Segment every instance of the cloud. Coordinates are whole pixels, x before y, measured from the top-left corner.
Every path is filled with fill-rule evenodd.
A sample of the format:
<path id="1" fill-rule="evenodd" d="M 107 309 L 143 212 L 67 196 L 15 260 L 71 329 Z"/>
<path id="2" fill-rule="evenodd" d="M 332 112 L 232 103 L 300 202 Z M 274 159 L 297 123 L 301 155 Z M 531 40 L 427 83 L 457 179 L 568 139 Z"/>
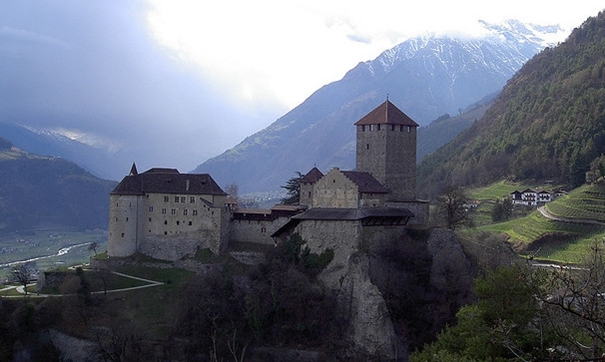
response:
<path id="1" fill-rule="evenodd" d="M 230 96 L 196 69 L 172 57 L 149 35 L 145 17 L 147 8 L 143 2 L 126 2 L 118 0 L 92 2 L 72 1 L 23 1 L 0 4 L 0 121 L 18 123 L 34 127 L 57 129 L 73 138 L 116 151 L 116 146 L 126 156 L 118 172 L 125 173 L 133 160 L 143 167 L 162 166 L 177 167 L 188 172 L 207 158 L 218 154 L 273 120 L 282 109 L 277 107 L 253 108 L 233 104 Z"/>
<path id="2" fill-rule="evenodd" d="M 359 62 L 372 59 L 410 36 L 429 31 L 473 33 L 479 17 L 490 22 L 517 17 L 523 21 L 545 24 L 573 22 L 575 27 L 602 8 L 598 1 L 587 0 L 580 3 L 515 0 L 497 3 L 470 0 L 455 2 L 430 0 L 413 3 L 376 0 L 369 6 L 367 2 L 338 0 L 272 0 L 213 2 L 178 0 L 109 0 L 85 2 L 80 0 L 21 1 L 0 3 L 0 121 L 54 129 L 94 145 L 101 145 L 123 156 L 118 172 L 127 172 L 133 160 L 141 167 L 166 166 L 189 171 L 209 157 L 216 155 L 269 124 L 325 84 L 338 80 Z"/>

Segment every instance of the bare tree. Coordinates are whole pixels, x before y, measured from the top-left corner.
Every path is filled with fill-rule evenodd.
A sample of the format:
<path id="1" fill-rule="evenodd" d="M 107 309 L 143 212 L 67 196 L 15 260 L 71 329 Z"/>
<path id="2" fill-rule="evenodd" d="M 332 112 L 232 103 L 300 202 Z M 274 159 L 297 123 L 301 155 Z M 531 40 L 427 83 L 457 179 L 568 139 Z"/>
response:
<path id="1" fill-rule="evenodd" d="M 28 284 L 30 284 L 33 279 L 33 275 L 34 269 L 30 263 L 22 263 L 24 264 L 19 264 L 14 267 L 12 271 L 13 279 L 21 285 L 24 289 L 24 295 L 26 300 L 28 295 L 27 288 Z"/>
<path id="2" fill-rule="evenodd" d="M 443 194 L 437 198 L 438 206 L 438 213 L 448 229 L 455 230 L 457 226 L 468 224 L 470 221 L 465 205 L 467 200 L 466 196 L 460 188 L 448 187 Z"/>
<path id="3" fill-rule="evenodd" d="M 99 245 L 96 241 L 89 244 L 88 249 L 89 251 L 93 251 L 96 257 L 97 255 L 97 250 L 99 246 Z"/>
<path id="4" fill-rule="evenodd" d="M 550 270 L 548 281 L 547 290 L 551 292 L 542 298 L 547 318 L 556 333 L 567 341 L 567 346 L 583 358 L 592 358 L 601 357 L 605 349 L 605 300 L 603 292 L 605 288 L 605 250 L 596 242 L 591 253 L 587 256 L 585 262 L 578 266 L 563 266 Z"/>

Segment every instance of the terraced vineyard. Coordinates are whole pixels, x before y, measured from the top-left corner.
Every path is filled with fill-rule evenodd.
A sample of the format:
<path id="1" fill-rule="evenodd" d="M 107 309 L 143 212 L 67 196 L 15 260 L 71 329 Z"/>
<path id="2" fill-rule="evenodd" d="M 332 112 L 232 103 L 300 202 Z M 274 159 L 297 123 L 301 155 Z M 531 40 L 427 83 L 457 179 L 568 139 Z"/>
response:
<path id="1" fill-rule="evenodd" d="M 565 219 L 575 220 L 577 222 L 556 221 L 545 218 L 537 211 L 533 211 L 527 216 L 514 219 L 505 222 L 480 226 L 473 230 L 465 231 L 471 233 L 480 230 L 507 234 L 509 242 L 523 253 L 534 253 L 536 257 L 554 261 L 573 263 L 581 261 L 595 245 L 602 246 L 605 241 L 605 183 L 592 185 L 587 185 L 577 189 L 555 201 L 546 205 L 548 211 L 555 216 Z M 496 183 L 483 190 L 476 190 L 474 196 L 494 195 L 494 190 L 501 192 L 505 191 L 508 186 L 501 183 Z M 595 221 L 603 222 L 603 224 L 595 223 Z"/>
<path id="2" fill-rule="evenodd" d="M 583 238 L 589 235 L 598 234 L 605 228 L 597 225 L 572 223 L 550 220 L 543 217 L 536 211 L 525 217 L 483 227 L 480 229 L 499 232 L 504 232 L 508 234 L 511 242 L 517 242 L 530 243 L 548 234 L 558 234 L 566 237 L 570 239 L 577 238 Z"/>
<path id="3" fill-rule="evenodd" d="M 546 205 L 546 208 L 550 214 L 561 218 L 596 221 L 605 222 L 605 182 L 601 182 L 597 184 L 584 186 L 572 191 L 566 196 Z"/>

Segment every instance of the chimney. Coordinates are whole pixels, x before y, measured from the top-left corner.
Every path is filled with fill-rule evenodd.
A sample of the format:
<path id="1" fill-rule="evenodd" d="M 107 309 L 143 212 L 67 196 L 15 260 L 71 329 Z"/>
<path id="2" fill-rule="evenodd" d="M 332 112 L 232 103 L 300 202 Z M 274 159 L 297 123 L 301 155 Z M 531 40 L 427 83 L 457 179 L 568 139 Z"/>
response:
<path id="1" fill-rule="evenodd" d="M 186 191 L 189 191 L 190 182 L 187 178 L 186 183 Z"/>

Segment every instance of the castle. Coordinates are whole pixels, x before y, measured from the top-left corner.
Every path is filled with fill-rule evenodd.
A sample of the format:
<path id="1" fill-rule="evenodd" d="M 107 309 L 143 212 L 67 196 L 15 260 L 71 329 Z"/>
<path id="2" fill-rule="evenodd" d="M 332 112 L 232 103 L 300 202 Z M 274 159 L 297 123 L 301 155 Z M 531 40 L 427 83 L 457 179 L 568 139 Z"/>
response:
<path id="1" fill-rule="evenodd" d="M 422 225 L 428 221 L 428 203 L 415 199 L 416 161 L 416 134 L 418 125 L 388 100 L 356 122 L 356 171 L 345 171 L 335 168 L 324 174 L 314 166 L 301 180 L 299 206 L 277 205 L 268 210 L 238 209 L 209 174 L 183 174 L 174 169 L 154 168 L 139 174 L 134 163 L 130 172 L 110 194 L 108 256 L 122 257 L 140 253 L 164 260 L 177 260 L 205 248 L 216 254 L 222 253 L 231 241 L 273 244 L 285 239 L 295 233 L 299 233 L 313 251 L 331 248 L 347 253 L 359 246 L 361 242 L 379 238 L 397 237 L 409 224 Z"/>

